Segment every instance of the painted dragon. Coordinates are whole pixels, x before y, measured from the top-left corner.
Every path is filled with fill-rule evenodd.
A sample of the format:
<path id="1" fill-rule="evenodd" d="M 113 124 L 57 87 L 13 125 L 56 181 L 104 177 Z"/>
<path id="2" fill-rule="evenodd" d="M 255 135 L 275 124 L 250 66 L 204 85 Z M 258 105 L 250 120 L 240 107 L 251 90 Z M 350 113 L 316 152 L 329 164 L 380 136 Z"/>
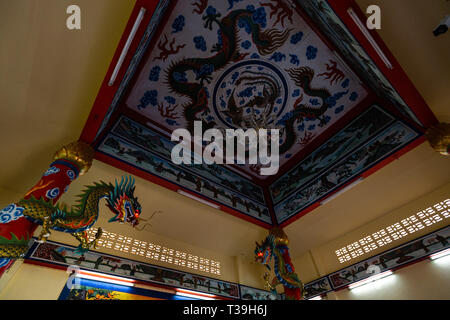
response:
<path id="1" fill-rule="evenodd" d="M 260 25 L 253 20 L 253 11 L 248 9 L 233 10 L 220 20 L 221 14 L 209 8 L 203 17 L 204 27 L 212 30 L 214 22 L 218 27 L 219 42 L 213 46 L 211 51 L 216 53 L 209 58 L 188 58 L 172 63 L 166 71 L 166 80 L 172 92 L 191 98 L 189 102 L 184 105 L 182 113 L 187 122 L 187 129 L 192 132 L 194 121 L 199 120 L 199 113 L 209 113 L 208 104 L 209 94 L 204 84 L 210 82 L 212 78 L 212 73 L 219 71 L 231 62 L 236 62 L 245 58 L 249 53 L 241 54 L 239 50 L 239 44 L 238 25 L 246 24 L 250 32 L 252 41 L 261 55 L 265 56 L 274 52 L 283 45 L 291 33 L 292 29 L 279 30 L 275 28 L 269 28 L 263 31 Z M 301 67 L 286 70 L 296 85 L 301 88 L 308 96 L 321 98 L 322 102 L 318 107 L 308 106 L 301 103 L 303 95 L 295 102 L 293 110 L 283 121 L 283 128 L 286 137 L 280 147 L 280 154 L 286 153 L 297 141 L 296 124 L 307 118 L 319 119 L 319 126 L 323 126 L 327 123 L 324 114 L 329 107 L 329 99 L 331 95 L 327 89 L 310 87 L 314 76 L 314 70 L 308 67 Z M 243 118 L 242 112 L 243 108 L 237 108 L 236 103 L 230 100 L 227 110 L 230 114 L 234 124 L 250 126 Z M 266 91 L 262 99 L 250 102 L 249 108 L 264 104 L 273 105 L 272 101 L 279 91 L 274 85 L 270 93 Z M 212 121 L 206 123 L 203 119 L 203 130 L 215 127 L 216 123 Z M 195 80 L 190 80 L 185 76 L 189 71 L 195 76 Z"/>
<path id="2" fill-rule="evenodd" d="M 204 85 L 205 81 L 208 83 L 212 80 L 212 73 L 224 68 L 228 63 L 240 61 L 245 58 L 248 54 L 240 54 L 239 49 L 238 22 L 247 24 L 251 32 L 253 42 L 261 55 L 267 55 L 272 53 L 285 43 L 292 29 L 278 30 L 273 28 L 262 31 L 260 25 L 254 22 L 252 18 L 253 12 L 250 10 L 240 9 L 232 11 L 227 15 L 219 20 L 221 14 L 214 11 L 207 10 L 207 14 L 203 17 L 205 28 L 212 30 L 213 23 L 217 24 L 219 28 L 218 32 L 220 41 L 214 45 L 211 51 L 216 52 L 213 56 L 206 58 L 186 58 L 174 63 L 166 70 L 167 76 L 167 82 L 171 90 L 176 93 L 190 98 L 191 102 L 187 104 L 183 107 L 183 115 L 187 122 L 187 129 L 193 131 L 194 120 L 198 120 L 198 114 L 202 112 L 207 112 L 208 108 L 208 92 Z M 195 81 L 189 81 L 186 77 L 186 72 L 191 72 L 196 76 Z M 214 127 L 215 123 L 204 123 L 203 127 L 205 130 L 209 128 Z"/>
<path id="3" fill-rule="evenodd" d="M 271 271 L 269 264 L 273 257 L 274 261 L 274 269 L 275 277 L 270 281 L 267 272 L 264 278 L 268 287 L 276 294 L 276 286 L 280 284 L 283 285 L 286 299 L 291 300 L 301 300 L 304 295 L 303 284 L 299 279 L 296 273 L 290 258 L 288 246 L 289 240 L 283 230 L 279 228 L 272 228 L 269 232 L 269 234 L 260 245 L 257 241 L 256 243 L 255 254 L 255 260 L 264 265 Z"/>
<path id="4" fill-rule="evenodd" d="M 80 175 L 85 173 L 91 165 L 94 153 L 93 149 L 87 144 L 80 142 L 75 142 L 63 147 L 55 154 L 53 162 L 37 184 L 20 200 L 0 210 L 0 272 L 15 259 L 22 258 L 29 249 L 29 243 L 38 225 L 42 225 L 42 230 L 38 237 L 38 241 L 46 241 L 50 234 L 50 230 L 55 230 L 70 233 L 80 242 L 76 252 L 82 253 L 88 251 L 91 247 L 95 247 L 103 231 L 100 227 L 93 241 L 89 241 L 86 231 L 94 225 L 98 218 L 100 199 L 106 199 L 106 205 L 114 215 L 109 221 L 128 222 L 134 227 L 140 222 L 141 206 L 134 195 L 135 187 L 135 180 L 130 177 L 123 177 L 120 182 L 115 181 L 115 184 L 100 182 L 87 187 L 79 196 L 78 203 L 70 209 L 65 206 L 61 206 L 56 202 L 67 189 L 70 183 Z"/>
<path id="5" fill-rule="evenodd" d="M 314 70 L 308 67 L 300 67 L 286 70 L 296 85 L 304 90 L 303 92 L 312 97 L 319 97 L 323 102 L 317 107 L 309 106 L 301 103 L 303 99 L 303 94 L 295 101 L 293 109 L 287 118 L 283 120 L 286 133 L 286 138 L 280 146 L 280 154 L 287 152 L 296 141 L 297 137 L 295 126 L 296 121 L 300 123 L 306 118 L 317 119 L 320 121 L 319 126 L 325 126 L 326 122 L 324 115 L 330 106 L 329 99 L 332 96 L 328 90 L 324 88 L 312 88 L 311 83 L 315 75 Z"/>

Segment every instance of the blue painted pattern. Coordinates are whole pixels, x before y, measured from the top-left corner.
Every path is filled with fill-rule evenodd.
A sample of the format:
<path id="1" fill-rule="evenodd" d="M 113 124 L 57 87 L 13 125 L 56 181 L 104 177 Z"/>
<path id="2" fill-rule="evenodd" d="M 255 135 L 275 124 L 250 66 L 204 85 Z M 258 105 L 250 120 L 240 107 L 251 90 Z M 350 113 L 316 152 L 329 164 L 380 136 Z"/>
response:
<path id="1" fill-rule="evenodd" d="M 24 208 L 16 205 L 17 204 L 11 204 L 6 207 L 0 211 L 0 224 L 3 224 L 8 223 L 12 221 L 18 220 L 19 218 L 23 217 L 23 214 Z"/>

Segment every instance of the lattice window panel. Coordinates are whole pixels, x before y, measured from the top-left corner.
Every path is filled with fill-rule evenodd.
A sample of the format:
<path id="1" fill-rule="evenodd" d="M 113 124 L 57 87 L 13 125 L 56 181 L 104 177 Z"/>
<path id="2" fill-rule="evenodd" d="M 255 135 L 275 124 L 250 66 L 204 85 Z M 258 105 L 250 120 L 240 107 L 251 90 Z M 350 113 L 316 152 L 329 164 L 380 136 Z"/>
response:
<path id="1" fill-rule="evenodd" d="M 342 263 L 358 257 L 390 243 L 398 240 L 408 235 L 430 226 L 443 220 L 450 217 L 450 198 L 436 204 L 400 221 L 367 236 L 344 247 L 334 251 L 340 263 Z"/>
<path id="2" fill-rule="evenodd" d="M 157 260 L 163 262 L 204 272 L 220 275 L 220 262 L 203 257 L 201 257 L 177 250 L 156 244 L 143 241 L 126 236 L 103 230 L 102 236 L 97 242 L 97 247 L 102 247 L 147 258 L 148 259 Z M 96 228 L 87 229 L 87 236 L 89 241 L 94 240 L 98 229 Z"/>
<path id="3" fill-rule="evenodd" d="M 146 258 L 157 260 L 159 260 L 160 254 L 156 252 L 147 251 L 146 256 Z"/>
<path id="4" fill-rule="evenodd" d="M 170 248 L 163 247 L 162 250 L 162 254 L 173 256 L 174 252 L 174 250 L 172 249 L 168 249 Z"/>
<path id="5" fill-rule="evenodd" d="M 160 260 L 160 261 L 168 263 L 173 263 L 173 257 L 166 255 L 162 254 Z"/>
<path id="6" fill-rule="evenodd" d="M 220 269 L 215 268 L 211 267 L 210 269 L 210 273 L 218 275 L 222 274 L 220 272 Z"/>
<path id="7" fill-rule="evenodd" d="M 209 270 L 209 266 L 207 266 L 200 264 L 199 266 L 199 270 L 205 272 L 209 272 L 210 268 Z"/>
<path id="8" fill-rule="evenodd" d="M 175 257 L 181 259 L 186 260 L 187 257 L 187 253 L 183 252 L 177 251 L 175 253 Z"/>
<path id="9" fill-rule="evenodd" d="M 199 261 L 199 257 L 197 256 L 193 256 L 195 255 L 188 254 L 188 258 L 187 259 L 188 261 L 197 262 Z"/>

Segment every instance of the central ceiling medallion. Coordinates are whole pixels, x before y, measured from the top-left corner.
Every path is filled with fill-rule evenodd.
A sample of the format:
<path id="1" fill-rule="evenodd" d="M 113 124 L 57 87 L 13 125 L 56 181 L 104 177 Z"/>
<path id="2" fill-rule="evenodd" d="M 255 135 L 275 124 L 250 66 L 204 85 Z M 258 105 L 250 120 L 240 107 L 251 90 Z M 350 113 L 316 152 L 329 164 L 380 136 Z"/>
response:
<path id="1" fill-rule="evenodd" d="M 276 120 L 282 115 L 288 100 L 288 87 L 287 82 L 283 74 L 277 67 L 272 64 L 262 60 L 248 60 L 234 64 L 223 72 L 215 84 L 213 95 L 213 110 L 219 121 L 229 128 L 251 128 L 258 129 L 263 128 L 267 129 L 275 127 Z"/>

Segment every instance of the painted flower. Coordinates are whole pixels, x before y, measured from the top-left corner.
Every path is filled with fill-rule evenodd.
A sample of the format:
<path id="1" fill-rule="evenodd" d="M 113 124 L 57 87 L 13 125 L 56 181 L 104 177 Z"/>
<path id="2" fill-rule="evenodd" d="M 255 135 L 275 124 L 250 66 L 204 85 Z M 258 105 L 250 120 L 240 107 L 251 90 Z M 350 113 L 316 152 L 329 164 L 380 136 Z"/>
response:
<path id="1" fill-rule="evenodd" d="M 300 63 L 300 61 L 297 55 L 293 54 L 289 54 L 290 58 L 291 56 L 290 63 L 293 64 L 294 64 L 298 66 Z"/>
<path id="2" fill-rule="evenodd" d="M 351 100 L 349 101 L 356 101 L 358 98 L 359 97 L 357 93 L 356 92 L 352 92 L 349 99 Z"/>
<path id="3" fill-rule="evenodd" d="M 265 8 L 264 7 L 260 7 L 254 11 L 253 14 L 252 19 L 255 23 L 259 24 L 262 28 L 265 28 L 267 23 L 266 16 Z"/>
<path id="4" fill-rule="evenodd" d="M 341 98 L 349 93 L 348 89 L 347 91 L 339 92 L 333 95 L 333 97 L 337 100 L 341 99 Z"/>
<path id="5" fill-rule="evenodd" d="M 253 90 L 257 87 L 248 87 L 246 88 L 240 92 L 238 94 L 239 97 L 251 97 L 253 93 Z"/>
<path id="6" fill-rule="evenodd" d="M 253 59 L 259 59 L 260 57 L 257 53 L 253 53 L 250 57 Z"/>
<path id="7" fill-rule="evenodd" d="M 157 82 L 159 80 L 159 76 L 161 69 L 159 66 L 154 66 L 150 71 L 149 80 L 152 81 Z"/>
<path id="8" fill-rule="evenodd" d="M 194 42 L 196 48 L 202 51 L 207 51 L 206 42 L 203 36 L 197 36 L 193 38 L 193 42 Z"/>
<path id="9" fill-rule="evenodd" d="M 331 96 L 326 99 L 326 103 L 330 104 L 329 105 L 329 108 L 331 108 L 335 106 L 337 102 L 337 99 L 333 96 Z"/>
<path id="10" fill-rule="evenodd" d="M 240 45 L 245 49 L 248 50 L 251 46 L 252 45 L 250 41 L 247 40 L 245 41 Z"/>
<path id="11" fill-rule="evenodd" d="M 303 32 L 298 32 L 291 36 L 290 42 L 293 44 L 296 44 L 301 41 L 303 36 Z"/>
<path id="12" fill-rule="evenodd" d="M 170 126 L 179 125 L 175 120 L 169 119 L 165 119 L 166 123 L 170 125 Z"/>
<path id="13" fill-rule="evenodd" d="M 242 29 L 246 29 L 245 30 L 249 35 L 251 32 L 251 27 L 249 23 L 246 19 L 242 18 L 238 20 L 238 27 Z"/>
<path id="14" fill-rule="evenodd" d="M 150 103 L 152 106 L 156 106 L 157 104 L 157 100 L 158 92 L 155 90 L 149 90 L 151 91 L 146 91 L 144 95 L 140 100 L 141 105 L 138 105 L 138 109 L 141 109 L 146 108 Z"/>
<path id="15" fill-rule="evenodd" d="M 270 60 L 274 60 L 275 62 L 279 62 L 283 60 L 286 60 L 286 55 L 280 52 L 276 52 L 271 56 L 272 57 L 268 59 Z"/>
<path id="16" fill-rule="evenodd" d="M 243 1 L 244 0 L 228 0 L 229 8 L 226 10 L 229 10 L 233 8 L 235 2 L 236 3 Z"/>
<path id="17" fill-rule="evenodd" d="M 312 46 L 309 46 L 307 47 L 306 56 L 308 60 L 312 60 L 316 58 L 318 50 L 317 48 Z"/>
<path id="18" fill-rule="evenodd" d="M 185 25 L 185 17 L 183 15 L 179 15 L 174 21 L 172 25 L 173 33 L 179 32 L 182 31 Z"/>
<path id="19" fill-rule="evenodd" d="M 342 88 L 347 88 L 349 85 L 349 79 L 347 79 L 343 81 L 342 84 Z"/>
<path id="20" fill-rule="evenodd" d="M 344 105 L 339 106 L 341 107 L 336 108 L 334 112 L 336 113 L 334 114 L 338 114 L 341 113 L 344 109 Z"/>
<path id="21" fill-rule="evenodd" d="M 292 97 L 296 97 L 300 96 L 300 89 L 295 89 L 292 94 Z"/>
<path id="22" fill-rule="evenodd" d="M 166 101 L 170 104 L 174 104 L 176 103 L 176 99 L 174 97 L 170 96 L 165 96 L 164 99 Z"/>
<path id="23" fill-rule="evenodd" d="M 310 99 L 309 101 L 311 105 L 316 106 L 320 104 L 318 100 L 319 99 L 314 98 L 316 99 Z"/>
<path id="24" fill-rule="evenodd" d="M 208 8 L 206 10 L 206 14 L 209 15 L 215 15 L 216 13 L 216 9 L 214 7 L 210 6 L 208 6 Z"/>

